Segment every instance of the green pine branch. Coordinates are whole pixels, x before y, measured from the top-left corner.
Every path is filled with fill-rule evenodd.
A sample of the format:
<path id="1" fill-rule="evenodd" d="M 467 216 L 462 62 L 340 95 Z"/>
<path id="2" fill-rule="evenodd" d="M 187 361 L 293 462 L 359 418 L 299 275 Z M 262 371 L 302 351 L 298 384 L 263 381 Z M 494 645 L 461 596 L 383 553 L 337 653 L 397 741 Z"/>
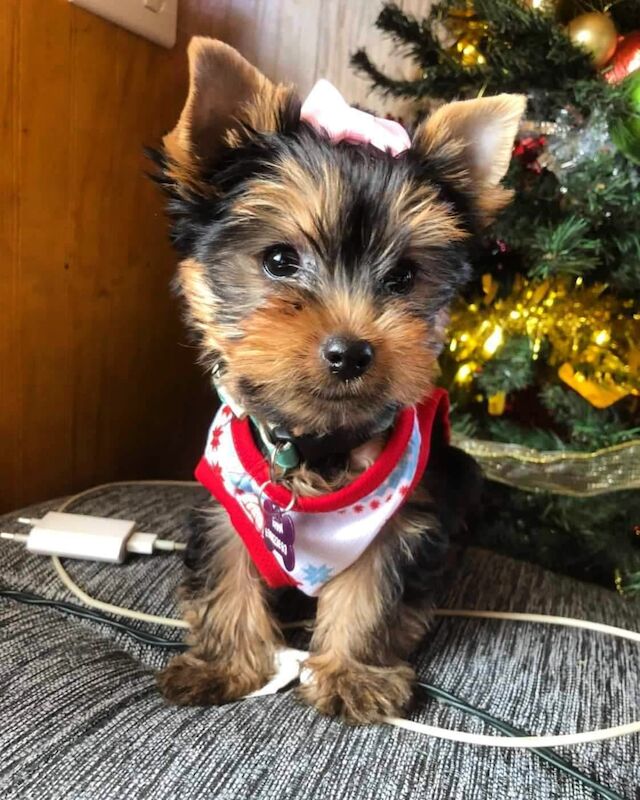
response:
<path id="1" fill-rule="evenodd" d="M 598 241 L 587 236 L 590 229 L 588 221 L 572 216 L 554 225 L 546 224 L 536 227 L 531 236 L 530 260 L 532 264 L 528 271 L 530 277 L 541 279 L 560 274 L 566 275 L 581 276 L 595 269 L 599 262 L 599 253 L 600 245 Z"/>
<path id="2" fill-rule="evenodd" d="M 533 383 L 534 375 L 534 362 L 532 358 L 533 352 L 532 344 L 529 338 L 525 336 L 519 336 L 508 339 L 494 357 L 485 364 L 481 373 L 477 380 L 478 385 L 488 397 L 501 392 L 509 393 L 523 389 Z"/>
<path id="3" fill-rule="evenodd" d="M 422 77 L 413 81 L 394 79 L 385 75 L 372 63 L 365 50 L 360 49 L 352 57 L 352 65 L 383 93 L 412 98 L 437 97 L 471 97 L 480 93 L 519 92 L 525 85 L 533 95 L 538 87 L 545 90 L 537 105 L 545 106 L 547 118 L 554 110 L 562 109 L 568 83 L 576 84 L 575 102 L 579 105 L 587 101 L 593 102 L 595 69 L 588 54 L 575 46 L 550 16 L 521 6 L 516 0 L 475 0 L 477 18 L 486 21 L 488 30 L 483 49 L 487 64 L 474 67 L 463 67 L 441 44 L 435 32 L 438 24 L 446 27 L 449 9 L 457 3 L 447 1 L 436 5 L 422 23 L 392 3 L 385 5 L 376 22 L 378 29 L 392 39 L 405 56 L 411 57 L 421 69 Z M 600 90 L 605 96 L 611 92 L 604 83 Z M 584 82 L 588 88 L 578 85 Z"/>
<path id="4" fill-rule="evenodd" d="M 486 426 L 490 439 L 499 442 L 517 444 L 540 451 L 546 451 L 565 450 L 566 446 L 562 439 L 553 431 L 524 425 L 502 417 L 487 419 Z"/>
<path id="5" fill-rule="evenodd" d="M 603 80 L 588 54 L 569 40 L 563 26 L 569 20 L 532 10 L 515 0 L 474 0 L 476 18 L 487 22 L 487 34 L 479 47 L 487 63 L 464 68 L 441 39 L 451 8 L 462 4 L 459 0 L 442 0 L 421 21 L 403 13 L 394 3 L 384 6 L 376 27 L 393 41 L 399 54 L 413 61 L 418 77 L 413 81 L 386 76 L 362 49 L 353 56 L 353 66 L 383 93 L 422 101 L 426 98 L 449 100 L 503 92 L 526 93 L 529 100 L 527 114 L 534 137 L 537 122 L 561 122 L 555 136 L 551 133 L 537 163 L 514 157 L 506 180 L 515 197 L 487 234 L 484 247 L 474 251 L 475 282 L 468 290 L 468 298 L 482 296 L 482 276 L 489 272 L 499 284 L 498 296 L 508 297 L 518 274 L 534 280 L 557 275 L 581 276 L 585 283 L 604 283 L 619 296 L 640 302 L 640 168 L 617 149 L 609 132 L 635 112 L 625 84 L 613 86 Z M 640 402 L 630 395 L 605 409 L 597 409 L 560 380 L 545 342 L 533 361 L 532 343 L 527 336 L 509 338 L 468 384 L 454 380 L 459 364 L 447 349 L 440 359 L 443 383 L 451 388 L 453 430 L 464 435 L 546 450 L 592 451 L 640 437 Z M 487 481 L 481 518 L 473 530 L 478 544 L 620 590 L 628 597 L 640 596 L 640 540 L 632 526 L 640 520 L 640 491 L 625 491 L 584 498 L 539 492 L 527 492 Z M 605 2 L 620 34 L 640 28 L 639 0 L 579 0 L 591 10 L 604 10 Z M 507 407 L 502 416 L 489 416 L 486 398 L 502 392 L 508 396 Z M 574 366 L 588 374 L 589 365 L 581 365 L 578 358 Z M 572 2 L 572 15 L 579 13 Z"/>
<path id="6" fill-rule="evenodd" d="M 525 492 L 495 483 L 487 483 L 483 505 L 484 513 L 473 531 L 478 544 L 517 558 L 535 562 L 546 568 L 567 573 L 583 580 L 595 581 L 611 589 L 617 586 L 630 598 L 640 592 L 640 539 L 634 532 L 634 521 L 640 519 L 640 491 L 613 492 L 592 497 L 572 497 L 541 492 Z"/>
<path id="7" fill-rule="evenodd" d="M 577 449 L 590 451 L 632 440 L 640 436 L 640 426 L 631 427 L 615 406 L 603 409 L 597 409 L 572 390 L 558 384 L 545 386 L 541 392 L 542 403 L 556 421 L 567 430 L 570 443 Z"/>
<path id="8" fill-rule="evenodd" d="M 475 280 L 467 292 L 469 298 L 481 295 L 481 276 L 489 272 L 499 284 L 498 296 L 508 296 L 518 274 L 536 280 L 558 275 L 581 276 L 585 283 L 603 283 L 622 298 L 640 301 L 640 168 L 617 149 L 608 132 L 633 111 L 626 85 L 609 85 L 593 65 L 589 55 L 570 41 L 562 24 L 552 15 L 532 10 L 515 0 L 475 0 L 476 19 L 486 21 L 487 35 L 479 46 L 487 62 L 473 67 L 462 66 L 442 38 L 451 8 L 460 5 L 460 0 L 442 0 L 421 20 L 406 14 L 393 4 L 385 5 L 376 23 L 381 32 L 392 39 L 400 56 L 412 60 L 419 75 L 414 81 L 387 76 L 362 49 L 352 57 L 355 67 L 383 92 L 396 96 L 448 100 L 509 91 L 526 93 L 529 99 L 527 115 L 534 137 L 537 123 L 560 121 L 556 134 L 549 134 L 538 164 L 514 157 L 505 182 L 514 190 L 513 200 L 486 235 L 486 247 L 475 250 L 473 261 Z M 441 360 L 444 383 L 450 387 L 455 406 L 454 424 L 468 435 L 492 438 L 544 449 L 596 449 L 640 435 L 639 405 L 628 398 L 607 409 L 595 409 L 561 382 L 543 347 L 534 364 L 530 356 L 531 342 L 525 337 L 507 341 L 470 385 L 460 386 L 453 379 L 459 365 L 445 352 Z M 497 418 L 488 416 L 485 398 L 503 391 L 511 398 L 540 396 L 542 406 L 534 424 L 509 411 Z M 616 0 L 608 9 L 621 33 L 640 28 L 638 0 Z M 593 5 L 605 0 L 588 0 Z"/>

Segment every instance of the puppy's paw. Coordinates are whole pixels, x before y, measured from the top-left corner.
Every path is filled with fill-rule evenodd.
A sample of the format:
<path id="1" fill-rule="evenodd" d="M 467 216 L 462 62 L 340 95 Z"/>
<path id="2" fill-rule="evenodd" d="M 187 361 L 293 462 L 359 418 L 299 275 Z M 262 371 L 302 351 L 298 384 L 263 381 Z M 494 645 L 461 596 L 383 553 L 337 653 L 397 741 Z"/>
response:
<path id="1" fill-rule="evenodd" d="M 240 664 L 210 662 L 201 659 L 188 652 L 173 658 L 164 670 L 157 674 L 157 683 L 162 694 L 169 702 L 179 705 L 205 706 L 223 704 L 240 698 L 264 685 L 270 676 L 269 671 L 258 672 Z"/>
<path id="2" fill-rule="evenodd" d="M 415 672 L 406 664 L 387 667 L 372 666 L 355 662 L 333 664 L 324 656 L 320 655 L 309 658 L 304 666 L 311 671 L 310 681 L 299 688 L 298 695 L 303 702 L 313 706 L 321 713 L 332 716 L 338 716 L 350 724 L 362 724 L 379 722 L 386 717 L 399 715 L 408 704 L 412 696 L 412 685 L 415 678 Z"/>

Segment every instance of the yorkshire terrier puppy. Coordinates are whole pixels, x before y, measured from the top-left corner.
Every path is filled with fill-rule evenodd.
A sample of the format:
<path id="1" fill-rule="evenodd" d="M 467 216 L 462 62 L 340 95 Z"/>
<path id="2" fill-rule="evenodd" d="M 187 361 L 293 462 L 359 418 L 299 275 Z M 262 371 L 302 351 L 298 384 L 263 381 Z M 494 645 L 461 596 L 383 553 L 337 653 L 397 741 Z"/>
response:
<path id="1" fill-rule="evenodd" d="M 399 125 L 350 109 L 326 81 L 302 105 L 290 87 L 271 83 L 232 48 L 213 39 L 195 38 L 189 46 L 190 86 L 186 105 L 157 157 L 160 182 L 168 193 L 173 242 L 182 256 L 176 283 L 223 402 L 211 429 L 197 475 L 218 501 L 190 559 L 193 572 L 184 592 L 190 650 L 174 658 L 158 678 L 162 693 L 174 703 L 202 705 L 228 702 L 260 688 L 274 673 L 274 655 L 283 640 L 274 608 L 284 586 L 317 598 L 317 610 L 307 666 L 311 676 L 298 695 L 319 710 L 360 724 L 400 713 L 410 700 L 414 673 L 406 659 L 427 631 L 436 584 L 451 540 L 462 530 L 478 497 L 478 471 L 470 458 L 447 444 L 447 395 L 434 386 L 450 300 L 469 276 L 468 253 L 478 232 L 510 198 L 501 185 L 525 102 L 521 96 L 503 95 L 447 104 L 419 125 L 411 140 Z"/>

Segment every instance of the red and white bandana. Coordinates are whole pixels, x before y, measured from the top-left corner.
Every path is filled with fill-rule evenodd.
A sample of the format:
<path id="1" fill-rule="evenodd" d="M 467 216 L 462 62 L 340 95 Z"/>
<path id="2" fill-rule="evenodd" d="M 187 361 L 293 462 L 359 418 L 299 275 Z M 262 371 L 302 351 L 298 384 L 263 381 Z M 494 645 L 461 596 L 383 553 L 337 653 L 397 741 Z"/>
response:
<path id="1" fill-rule="evenodd" d="M 418 406 L 403 409 L 398 415 L 394 429 L 378 459 L 352 482 L 339 490 L 316 497 L 302 497 L 293 502 L 291 493 L 281 485 L 270 483 L 268 462 L 255 444 L 248 418 L 237 418 L 226 403 L 219 409 L 210 428 L 205 452 L 196 469 L 195 476 L 224 507 L 259 571 L 270 588 L 292 586 L 311 596 L 317 595 L 324 584 L 356 561 L 410 494 L 422 476 L 427 465 L 434 426 L 438 422 L 442 425 L 445 438 L 449 438 L 448 395 L 443 389 L 437 389 Z"/>

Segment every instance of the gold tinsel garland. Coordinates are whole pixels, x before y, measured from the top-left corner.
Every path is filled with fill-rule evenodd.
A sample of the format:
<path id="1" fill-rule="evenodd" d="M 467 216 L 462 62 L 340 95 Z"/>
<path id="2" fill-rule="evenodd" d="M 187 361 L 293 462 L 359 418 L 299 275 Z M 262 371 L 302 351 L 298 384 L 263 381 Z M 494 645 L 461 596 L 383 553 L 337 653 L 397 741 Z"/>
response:
<path id="1" fill-rule="evenodd" d="M 474 439 L 458 434 L 453 434 L 453 443 L 473 456 L 480 465 L 486 478 L 526 491 L 544 491 L 572 497 L 591 497 L 610 492 L 634 489 L 640 489 L 640 440 L 634 440 L 592 452 L 556 451 L 541 451 L 515 444 Z"/>
<path id="2" fill-rule="evenodd" d="M 518 275 L 509 297 L 498 297 L 498 283 L 488 274 L 483 278 L 484 297 L 473 302 L 459 301 L 452 310 L 450 331 L 449 354 L 459 366 L 454 379 L 458 385 L 470 384 L 486 363 L 499 353 L 505 341 L 510 337 L 525 336 L 531 341 L 532 360 L 538 359 L 544 344 L 548 349 L 546 361 L 557 368 L 559 377 L 597 408 L 605 408 L 628 394 L 640 395 L 640 310 L 632 300 L 623 300 L 608 292 L 605 284 L 584 286 L 581 279 L 558 277 L 533 282 Z M 490 413 L 500 414 L 504 408 L 504 397 L 502 393 L 489 398 Z"/>

